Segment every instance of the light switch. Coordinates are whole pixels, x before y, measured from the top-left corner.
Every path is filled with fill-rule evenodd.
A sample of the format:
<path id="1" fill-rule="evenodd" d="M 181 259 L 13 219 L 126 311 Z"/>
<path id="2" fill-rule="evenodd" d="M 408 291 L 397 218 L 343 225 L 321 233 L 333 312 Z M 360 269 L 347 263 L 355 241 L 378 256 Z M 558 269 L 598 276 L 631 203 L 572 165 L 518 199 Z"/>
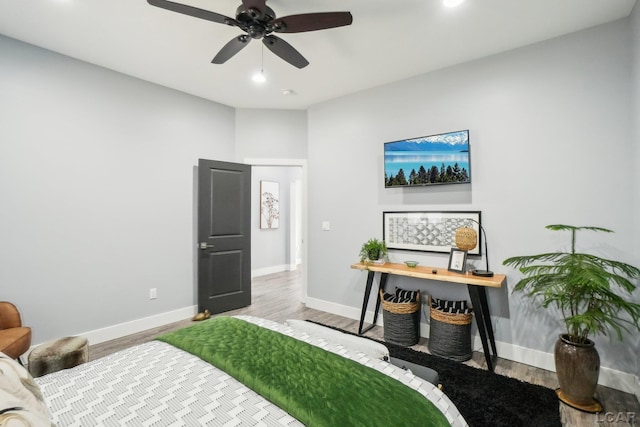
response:
<path id="1" fill-rule="evenodd" d="M 330 231 L 330 222 L 328 221 L 323 221 L 322 224 L 322 230 L 325 231 Z"/>

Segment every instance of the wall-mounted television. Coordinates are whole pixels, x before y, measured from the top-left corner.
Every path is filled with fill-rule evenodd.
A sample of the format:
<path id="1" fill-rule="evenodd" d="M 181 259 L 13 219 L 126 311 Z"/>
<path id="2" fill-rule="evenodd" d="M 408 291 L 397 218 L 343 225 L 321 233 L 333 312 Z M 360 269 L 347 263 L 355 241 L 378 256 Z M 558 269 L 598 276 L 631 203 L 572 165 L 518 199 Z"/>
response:
<path id="1" fill-rule="evenodd" d="M 385 187 L 407 187 L 467 183 L 471 183 L 469 133 L 468 129 L 451 132 L 384 143 L 384 172 Z"/>

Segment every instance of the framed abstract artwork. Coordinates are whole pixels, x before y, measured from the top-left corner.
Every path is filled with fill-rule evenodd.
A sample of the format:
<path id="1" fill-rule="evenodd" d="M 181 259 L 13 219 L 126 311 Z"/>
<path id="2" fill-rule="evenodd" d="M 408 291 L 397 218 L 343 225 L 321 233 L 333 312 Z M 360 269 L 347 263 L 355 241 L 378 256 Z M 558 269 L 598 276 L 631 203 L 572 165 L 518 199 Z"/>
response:
<path id="1" fill-rule="evenodd" d="M 383 212 L 383 238 L 388 248 L 414 251 L 450 253 L 452 248 L 456 248 L 455 239 L 455 233 L 458 228 L 465 227 L 473 228 L 477 232 L 478 240 L 476 247 L 468 251 L 468 255 L 481 255 L 481 211 L 403 211 L 401 212 Z"/>

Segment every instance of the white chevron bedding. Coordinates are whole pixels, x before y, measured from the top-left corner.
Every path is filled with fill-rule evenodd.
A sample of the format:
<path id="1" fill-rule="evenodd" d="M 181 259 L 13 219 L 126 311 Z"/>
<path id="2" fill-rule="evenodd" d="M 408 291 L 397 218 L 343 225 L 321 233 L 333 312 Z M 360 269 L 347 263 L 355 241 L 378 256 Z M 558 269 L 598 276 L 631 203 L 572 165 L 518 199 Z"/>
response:
<path id="1" fill-rule="evenodd" d="M 36 378 L 57 426 L 158 426 L 298 426 L 303 425 L 285 412 L 222 371 L 195 356 L 162 342 L 152 341 L 113 354 L 77 367 Z M 306 332 L 267 320 L 248 316 L 236 316 L 243 319 L 321 347 L 381 371 L 415 389 L 436 405 L 445 415 L 452 426 L 467 426 L 465 421 L 451 402 L 438 388 L 406 371 L 366 354 L 329 341 L 324 337 L 315 337 Z"/>

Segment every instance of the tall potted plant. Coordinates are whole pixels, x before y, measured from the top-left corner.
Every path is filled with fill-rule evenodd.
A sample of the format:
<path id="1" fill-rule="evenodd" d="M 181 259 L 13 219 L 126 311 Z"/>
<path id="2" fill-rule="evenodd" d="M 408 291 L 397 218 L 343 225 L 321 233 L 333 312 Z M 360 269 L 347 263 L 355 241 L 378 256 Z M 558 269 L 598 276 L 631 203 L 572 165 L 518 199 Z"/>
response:
<path id="1" fill-rule="evenodd" d="M 609 335 L 614 332 L 619 341 L 623 340 L 623 331 L 640 330 L 640 305 L 625 299 L 621 293 L 631 294 L 637 287 L 630 280 L 640 278 L 640 269 L 622 262 L 601 258 L 594 255 L 576 252 L 576 232 L 584 230 L 611 233 L 609 229 L 597 227 L 579 227 L 567 225 L 549 225 L 545 228 L 555 231 L 569 231 L 571 235 L 571 252 L 553 252 L 536 255 L 511 257 L 503 261 L 504 265 L 519 268 L 524 277 L 515 285 L 514 292 L 523 292 L 529 297 L 539 300 L 543 308 L 558 307 L 566 327 L 566 332 L 560 335 L 554 350 L 556 370 L 560 387 L 557 392 L 560 399 L 571 406 L 589 412 L 600 412 L 603 406 L 594 398 L 600 368 L 600 358 L 590 337 L 598 334 Z"/>

